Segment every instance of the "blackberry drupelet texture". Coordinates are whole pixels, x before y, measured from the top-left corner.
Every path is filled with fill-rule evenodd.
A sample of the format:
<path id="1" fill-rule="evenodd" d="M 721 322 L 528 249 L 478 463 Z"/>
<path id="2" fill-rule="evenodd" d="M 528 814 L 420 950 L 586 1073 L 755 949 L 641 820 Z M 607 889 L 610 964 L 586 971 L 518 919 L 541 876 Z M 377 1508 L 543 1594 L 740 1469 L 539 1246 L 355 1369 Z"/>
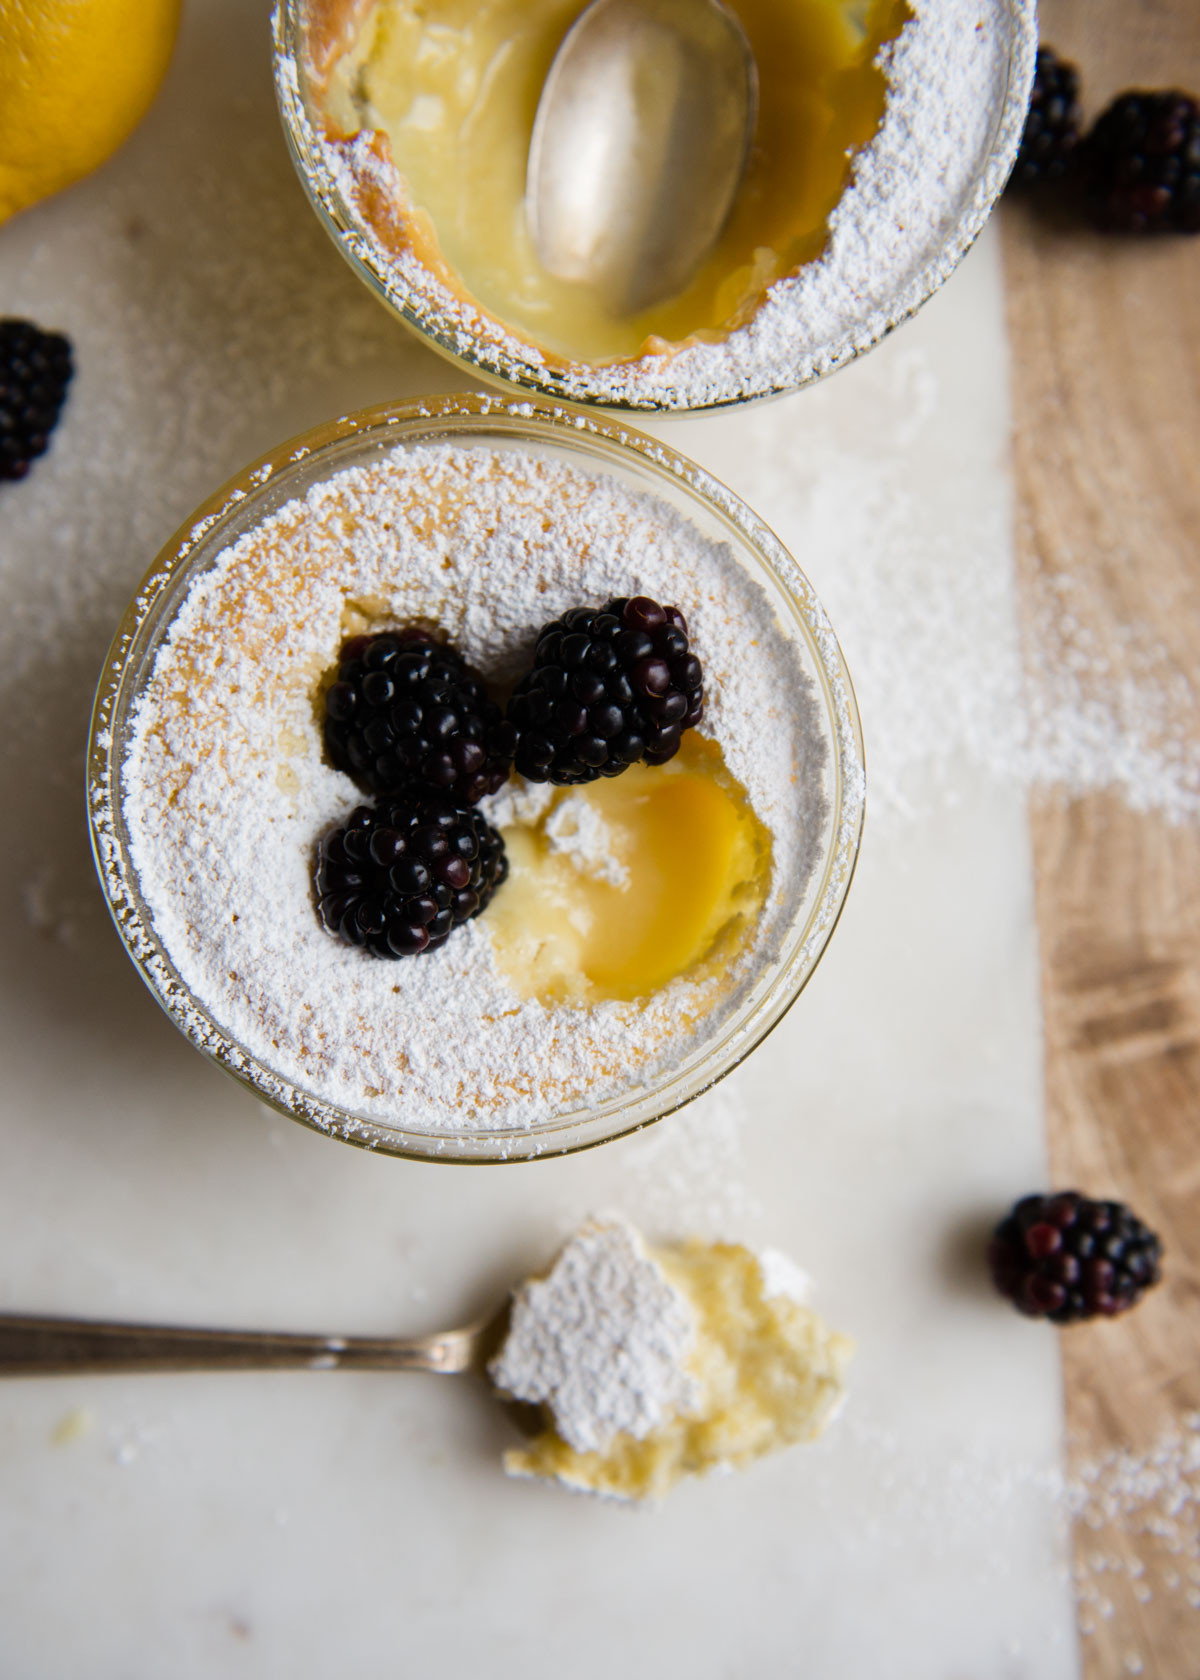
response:
<path id="1" fill-rule="evenodd" d="M 403 629 L 352 638 L 342 647 L 336 680 L 326 694 L 325 741 L 330 760 L 371 792 L 390 796 L 411 788 L 433 788 L 469 805 L 496 791 L 509 775 L 514 733 L 476 676 L 453 647 L 435 641 L 424 631 Z"/>
<path id="2" fill-rule="evenodd" d="M 0 481 L 24 478 L 33 460 L 45 453 L 60 414 L 73 370 L 71 345 L 63 335 L 46 332 L 26 319 L 0 318 Z"/>
<path id="3" fill-rule="evenodd" d="M 1102 113 L 1081 146 L 1079 156 L 1083 167 L 1085 203 L 1090 219 L 1103 230 L 1132 233 L 1200 233 L 1200 101 L 1183 91 L 1134 91 L 1121 95 Z"/>
<path id="4" fill-rule="evenodd" d="M 477 810 L 437 794 L 407 795 L 374 808 L 360 805 L 343 826 L 326 835 L 320 847 L 316 886 L 320 916 L 327 930 L 349 943 L 388 959 L 416 955 L 442 946 L 453 928 L 481 913 L 508 872 L 502 838 Z"/>
<path id="5" fill-rule="evenodd" d="M 1121 1202 L 1092 1200 L 1072 1190 L 1051 1195 L 1031 1195 L 1019 1201 L 997 1227 L 987 1249 L 988 1266 L 997 1289 L 1025 1314 L 1062 1324 L 1099 1316 L 1112 1316 L 1130 1308 L 1160 1277 L 1161 1246 L 1158 1238 Z"/>
<path id="6" fill-rule="evenodd" d="M 1012 176 L 1014 184 L 1033 185 L 1060 179 L 1065 173 L 1080 136 L 1079 74 L 1073 65 L 1059 58 L 1050 47 L 1040 47 L 1037 54 L 1035 77 L 1023 134 Z"/>
<path id="7" fill-rule="evenodd" d="M 572 785 L 618 774 L 637 761 L 660 766 L 677 753 L 683 731 L 699 722 L 703 714 L 703 672 L 699 661 L 690 650 L 686 622 L 677 608 L 662 606 L 646 597 L 614 598 L 598 609 L 582 607 L 570 610 L 541 629 L 532 670 L 519 683 L 508 706 L 508 717 L 516 727 L 515 768 L 530 781 Z"/>

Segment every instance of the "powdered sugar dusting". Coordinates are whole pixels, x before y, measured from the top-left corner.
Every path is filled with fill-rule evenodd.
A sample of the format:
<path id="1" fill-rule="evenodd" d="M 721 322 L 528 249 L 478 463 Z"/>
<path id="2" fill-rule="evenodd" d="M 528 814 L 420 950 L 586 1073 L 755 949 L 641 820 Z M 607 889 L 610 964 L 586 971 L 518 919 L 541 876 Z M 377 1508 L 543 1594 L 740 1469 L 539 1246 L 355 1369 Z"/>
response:
<path id="1" fill-rule="evenodd" d="M 890 89 L 877 137 L 855 160 L 853 180 L 830 218 L 828 243 L 822 256 L 773 285 L 753 321 L 722 339 L 606 366 L 550 365 L 537 347 L 516 336 L 433 275 L 413 251 L 384 244 L 364 208 L 372 200 L 404 204 L 405 184 L 364 133 L 347 142 L 326 140 L 304 103 L 302 72 L 285 45 L 282 17 L 276 15 L 276 83 L 282 107 L 306 169 L 342 229 L 341 242 L 372 273 L 394 306 L 446 347 L 500 376 L 559 396 L 639 408 L 701 408 L 796 387 L 822 376 L 876 342 L 935 290 L 975 238 L 1007 175 L 1020 135 L 1036 43 L 1034 0 L 911 0 L 912 20 L 880 57 Z"/>
<path id="2" fill-rule="evenodd" d="M 761 1251 L 758 1258 L 762 1278 L 763 1298 L 768 1299 L 781 1296 L 791 1299 L 802 1305 L 807 1303 L 812 1293 L 812 1283 L 808 1274 L 785 1253 L 772 1247 Z"/>
<path id="3" fill-rule="evenodd" d="M 964 762 L 1010 784 L 1078 796 L 1112 789 L 1131 810 L 1159 812 L 1173 823 L 1200 821 L 1200 686 L 1149 622 L 1113 623 L 1112 607 L 1090 555 L 1067 556 L 1067 575 L 1028 571 L 1015 591 L 1012 568 L 1012 503 L 1001 479 L 984 486 L 972 479 L 973 461 L 956 453 L 953 418 L 959 399 L 948 353 L 939 363 L 918 331 L 857 367 L 851 377 L 790 403 L 785 425 L 776 404 L 738 414 L 737 455 L 751 464 L 736 482 L 811 573 L 839 633 L 867 729 L 873 824 L 924 817 L 932 793 L 953 795 Z M 1006 428 L 996 427 L 996 448 L 1004 448 Z M 926 517 L 936 497 L 937 519 Z"/>
<path id="4" fill-rule="evenodd" d="M 1034 782 L 1056 785 L 1069 796 L 1116 789 L 1132 811 L 1157 811 L 1173 823 L 1200 821 L 1200 689 L 1192 672 L 1181 668 L 1155 633 L 1145 623 L 1120 625 L 1116 644 L 1094 631 L 1107 617 L 1087 577 L 1037 575 L 1026 600 L 1027 776 Z"/>
<path id="5" fill-rule="evenodd" d="M 621 1211 L 641 1229 L 666 1235 L 682 1232 L 711 1241 L 745 1242 L 748 1233 L 763 1229 L 768 1221 L 761 1199 L 748 1185 L 747 1135 L 752 1136 L 756 1117 L 742 1095 L 743 1084 L 735 1079 L 721 1082 L 671 1118 L 671 1124 L 651 1127 L 621 1143 L 619 1191 Z M 577 1194 L 563 1197 L 555 1226 L 563 1241 L 589 1218 L 595 1207 L 595 1193 L 581 1183 Z"/>
<path id="6" fill-rule="evenodd" d="M 674 1412 L 687 1411 L 695 1404 L 699 1391 L 685 1364 L 696 1335 L 691 1307 L 646 1249 L 638 1232 L 622 1219 L 610 1216 L 584 1227 L 564 1247 L 546 1278 L 525 1283 L 515 1294 L 509 1337 L 488 1370 L 498 1386 L 520 1400 L 550 1406 L 559 1435 L 578 1452 L 605 1451 L 619 1432 L 642 1439 Z"/>
<path id="7" fill-rule="evenodd" d="M 1120 1649 L 1121 1668 L 1112 1673 L 1159 1675 L 1153 1654 L 1138 1649 L 1144 1632 L 1155 1624 L 1141 1622 L 1141 1606 L 1166 1599 L 1182 1641 L 1191 1638 L 1189 1612 L 1200 1612 L 1200 1412 L 1189 1412 L 1144 1445 L 1094 1454 L 1081 1451 L 1066 1474 L 1056 1464 L 1004 1457 L 986 1440 L 943 1442 L 939 1476 L 947 1493 L 936 1497 L 928 1473 L 907 1460 L 902 1437 L 891 1424 L 869 1416 L 870 1401 L 848 1409 L 842 1429 L 854 1465 L 877 1486 L 886 1489 L 889 1521 L 883 1532 L 896 1547 L 918 1544 L 940 1559 L 964 1553 L 982 1529 L 996 1538 L 988 1559 L 992 1587 L 1012 1565 L 1021 1512 L 1032 1505 L 1061 1530 L 1065 1554 L 1068 1527 L 1074 1526 L 1075 1556 L 1071 1572 L 1080 1632 L 1085 1640 L 1106 1629 L 1106 1650 Z M 845 1465 L 828 1476 L 818 1447 L 811 1497 L 819 1507 L 845 1498 Z M 862 1563 L 861 1536 L 841 1540 L 848 1567 Z"/>
<path id="8" fill-rule="evenodd" d="M 284 1078 L 352 1112 L 388 1121 L 401 1105 L 408 1122 L 434 1130 L 527 1126 L 571 1105 L 589 1107 L 679 1061 L 717 1025 L 780 939 L 815 858 L 825 817 L 826 748 L 807 677 L 774 624 L 769 603 L 723 543 L 712 541 L 666 503 L 543 456 L 499 449 L 436 444 L 403 448 L 319 482 L 231 545 L 188 589 L 136 710 L 122 779 L 131 853 L 156 930 L 183 979 L 232 1038 Z M 637 591 L 682 604 L 709 681 L 706 725 L 773 838 L 771 893 L 750 947 L 725 975 L 676 980 L 646 1000 L 575 1007 L 519 999 L 494 964 L 485 918 L 467 925 L 441 951 L 407 963 L 374 962 L 323 932 L 312 904 L 312 854 L 317 839 L 360 801 L 351 782 L 323 761 L 314 694 L 340 643 L 346 605 L 383 623 L 433 618 L 486 676 L 510 682 L 530 655 L 539 626 L 574 603 Z M 502 821 L 515 796 L 503 792 L 488 809 Z"/>
<path id="9" fill-rule="evenodd" d="M 1086 1636 L 1115 1615 L 1117 1599 L 1126 1599 L 1123 1624 L 1134 1624 L 1135 1606 L 1150 1602 L 1156 1593 L 1168 1595 L 1178 1604 L 1200 1612 L 1200 1413 L 1188 1412 L 1179 1423 L 1142 1451 L 1114 1450 L 1077 1466 L 1065 1489 L 1065 1502 L 1076 1522 L 1078 1539 L 1075 1578 L 1081 1630 Z M 1139 1653 L 1130 1650 L 1125 1670 L 1133 1675 L 1143 1671 Z"/>
<path id="10" fill-rule="evenodd" d="M 629 871 L 614 854 L 610 829 L 602 815 L 592 804 L 585 802 L 569 802 L 558 806 L 547 818 L 543 831 L 550 853 L 565 857 L 581 872 L 617 888 L 624 888 L 629 883 Z"/>

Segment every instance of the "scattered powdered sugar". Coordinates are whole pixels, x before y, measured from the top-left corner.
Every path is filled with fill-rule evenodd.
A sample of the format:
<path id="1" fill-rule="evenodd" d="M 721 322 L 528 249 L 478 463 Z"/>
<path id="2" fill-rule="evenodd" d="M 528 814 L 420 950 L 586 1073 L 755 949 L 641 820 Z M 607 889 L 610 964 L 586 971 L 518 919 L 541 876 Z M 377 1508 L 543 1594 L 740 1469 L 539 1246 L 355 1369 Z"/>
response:
<path id="1" fill-rule="evenodd" d="M 763 1298 L 787 1297 L 802 1305 L 807 1304 L 812 1292 L 812 1281 L 808 1274 L 784 1252 L 773 1248 L 761 1250 L 757 1258 L 762 1276 Z"/>
<path id="2" fill-rule="evenodd" d="M 808 677 L 776 626 L 767 599 L 723 543 L 711 540 L 665 502 L 535 453 L 439 443 L 400 449 L 318 483 L 234 542 L 186 590 L 135 710 L 121 778 L 131 857 L 157 933 L 184 982 L 223 1031 L 275 1074 L 352 1114 L 431 1131 L 521 1127 L 603 1101 L 680 1064 L 726 1019 L 744 986 L 769 959 L 800 903 L 826 821 L 827 746 Z M 576 1006 L 521 999 L 495 965 L 485 917 L 466 925 L 437 953 L 394 964 L 371 958 L 324 933 L 314 907 L 311 881 L 315 843 L 361 800 L 351 781 L 324 762 L 315 693 L 342 640 L 347 605 L 377 623 L 434 619 L 481 672 L 501 684 L 516 678 L 544 622 L 577 602 L 639 592 L 682 605 L 706 673 L 706 725 L 773 839 L 771 892 L 748 947 L 724 974 L 677 979 L 645 1000 Z M 502 821 L 545 795 L 503 793 L 483 808 Z M 603 837 L 565 830 L 559 841 L 595 856 Z"/>
<path id="3" fill-rule="evenodd" d="M 304 102 L 302 72 L 283 47 L 281 20 L 276 18 L 278 96 L 320 197 L 334 209 L 343 244 L 371 271 L 394 306 L 449 348 L 499 376 L 563 397 L 648 408 L 702 408 L 799 386 L 824 375 L 876 342 L 934 291 L 971 244 L 1005 181 L 1019 142 L 1036 46 L 1035 0 L 909 0 L 913 17 L 881 56 L 890 91 L 878 134 L 855 160 L 852 181 L 831 216 L 823 255 L 773 285 L 751 322 L 720 339 L 605 366 L 551 363 L 533 344 L 513 334 L 434 274 L 393 227 L 387 240 L 375 224 L 389 215 L 372 207 L 405 205 L 405 183 L 367 131 L 347 142 L 327 140 Z"/>
<path id="4" fill-rule="evenodd" d="M 886 1493 L 886 1523 L 870 1537 L 910 1551 L 916 1543 L 936 1559 L 970 1553 L 971 1541 L 983 1528 L 995 1538 L 987 1562 L 993 1584 L 1010 1568 L 1031 1508 L 1040 1509 L 1061 1534 L 1064 1574 L 1073 1580 L 1078 1630 L 1086 1639 L 1105 1629 L 1107 1649 L 1116 1651 L 1122 1667 L 1112 1675 L 1166 1674 L 1140 1641 L 1200 1608 L 1200 1412 L 1190 1411 L 1145 1446 L 1076 1457 L 1067 1473 L 1053 1463 L 1007 1458 L 988 1441 L 945 1443 L 935 1476 L 914 1461 L 892 1423 L 870 1417 L 870 1399 L 847 1412 L 842 1435 L 860 1471 Z M 831 1465 L 808 1489 L 814 1504 L 834 1506 L 845 1498 L 844 1469 Z M 1185 1649 L 1186 1620 L 1172 1643 L 1163 1642 L 1159 1654 Z M 1143 1621 L 1142 1607 L 1163 1599 L 1170 1608 Z M 858 1536 L 838 1542 L 860 1563 Z M 1074 1558 L 1071 1564 L 1068 1528 L 1073 1528 Z M 826 1470 L 820 1451 L 815 1468 Z"/>
<path id="5" fill-rule="evenodd" d="M 578 1452 L 605 1451 L 619 1431 L 641 1440 L 671 1414 L 693 1408 L 699 1391 L 686 1366 L 695 1338 L 694 1316 L 685 1296 L 670 1283 L 632 1225 L 608 1215 L 582 1228 L 564 1247 L 546 1278 L 527 1282 L 515 1292 L 509 1336 L 488 1370 L 498 1386 L 520 1400 L 549 1406 L 559 1435 Z"/>
<path id="6" fill-rule="evenodd" d="M 1146 1451 L 1114 1450 L 1077 1468 L 1066 1494 L 1073 1516 L 1095 1532 L 1111 1522 L 1119 1522 L 1128 1532 L 1152 1534 L 1161 1540 L 1166 1550 L 1200 1566 L 1200 1412 L 1190 1412 L 1181 1419 L 1181 1428 L 1167 1432 Z"/>
<path id="7" fill-rule="evenodd" d="M 1132 811 L 1157 811 L 1173 823 L 1200 821 L 1200 689 L 1193 671 L 1181 667 L 1150 626 L 1133 622 L 1113 626 L 1111 606 L 1084 577 L 1038 575 L 1026 596 L 1024 646 L 1028 716 L 1025 740 L 1027 779 L 1053 785 L 1074 796 L 1115 788 Z"/>
<path id="8" fill-rule="evenodd" d="M 1077 1524 L 1075 1580 L 1082 1632 L 1088 1634 L 1120 1612 L 1122 1623 L 1135 1621 L 1135 1607 L 1150 1602 L 1156 1593 L 1165 1593 L 1194 1610 L 1200 1610 L 1200 1413 L 1190 1412 L 1144 1451 L 1114 1450 L 1075 1467 L 1064 1490 L 1065 1505 Z M 1127 1665 L 1127 1673 L 1142 1673 L 1142 1667 Z M 1129 1658 L 1140 1664 L 1136 1651 Z"/>
<path id="9" fill-rule="evenodd" d="M 725 1080 L 672 1117 L 670 1125 L 654 1126 L 621 1143 L 620 1206 L 641 1228 L 656 1231 L 681 1231 L 713 1241 L 744 1239 L 746 1231 L 764 1228 L 767 1216 L 759 1198 L 747 1184 L 746 1134 L 753 1134 L 755 1117 L 737 1080 Z M 564 1236 L 586 1218 L 595 1202 L 582 1184 L 577 1198 L 564 1200 L 560 1228 Z"/>
<path id="10" fill-rule="evenodd" d="M 951 342 L 933 345 L 923 330 L 933 311 L 911 337 L 894 340 L 847 376 L 780 405 L 763 405 L 738 413 L 737 458 L 750 464 L 733 482 L 763 514 L 810 574 L 838 632 L 862 712 L 870 771 L 870 824 L 924 818 L 933 792 L 956 794 L 965 763 L 1003 782 L 1079 796 L 1112 789 L 1133 810 L 1158 812 L 1174 823 L 1200 821 L 1200 684 L 1147 621 L 1115 623 L 1107 566 L 1136 566 L 1134 555 L 1066 555 L 1067 575 L 1026 571 L 1018 586 L 1013 574 L 1012 502 L 1002 473 L 979 460 L 985 448 L 1004 449 L 1004 415 L 988 421 L 990 437 L 961 427 Z"/>

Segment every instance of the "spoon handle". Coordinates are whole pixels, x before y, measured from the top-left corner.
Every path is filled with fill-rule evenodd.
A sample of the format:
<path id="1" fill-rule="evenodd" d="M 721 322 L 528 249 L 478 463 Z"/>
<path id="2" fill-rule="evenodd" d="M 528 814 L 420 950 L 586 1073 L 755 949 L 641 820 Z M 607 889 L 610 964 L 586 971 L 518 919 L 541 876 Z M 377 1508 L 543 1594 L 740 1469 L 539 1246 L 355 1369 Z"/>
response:
<path id="1" fill-rule="evenodd" d="M 198 1329 L 23 1315 L 0 1315 L 0 1377 L 63 1375 L 161 1371 L 306 1369 L 417 1370 L 451 1375 L 469 1369 L 478 1334 L 471 1328 L 418 1338 L 375 1338 Z"/>

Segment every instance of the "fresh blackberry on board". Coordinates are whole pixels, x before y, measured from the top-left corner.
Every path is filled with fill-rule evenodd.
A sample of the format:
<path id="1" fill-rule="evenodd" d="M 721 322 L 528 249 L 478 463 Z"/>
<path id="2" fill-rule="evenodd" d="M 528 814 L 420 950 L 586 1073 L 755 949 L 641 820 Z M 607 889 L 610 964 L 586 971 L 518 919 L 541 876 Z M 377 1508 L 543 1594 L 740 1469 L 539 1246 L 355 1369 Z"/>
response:
<path id="1" fill-rule="evenodd" d="M 539 634 L 533 669 L 519 682 L 507 709 L 516 730 L 514 766 L 529 781 L 571 785 L 619 774 L 635 761 L 660 766 L 677 753 L 683 731 L 699 722 L 703 714 L 703 672 L 699 661 L 690 650 L 686 623 L 679 609 L 638 597 L 612 599 L 600 608 L 578 607 L 545 626 Z"/>
<path id="2" fill-rule="evenodd" d="M 1102 113 L 1084 141 L 1079 154 L 1083 166 L 1085 203 L 1090 219 L 1103 230 L 1132 233 L 1200 233 L 1200 101 L 1183 91 L 1134 91 L 1121 95 Z"/>
<path id="3" fill-rule="evenodd" d="M 1050 1195 L 1031 1195 L 1019 1201 L 997 1227 L 986 1250 L 989 1268 L 996 1288 L 1025 1314 L 1062 1324 L 1099 1316 L 1112 1316 L 1130 1308 L 1160 1277 L 1161 1247 L 1159 1239 L 1122 1202 L 1090 1200 L 1074 1190 Z"/>
<path id="4" fill-rule="evenodd" d="M 58 420 L 73 371 L 71 345 L 63 335 L 46 332 L 31 322 L 14 318 L 0 319 L 0 481 L 24 478 L 33 461 L 44 453 Z"/>
<path id="5" fill-rule="evenodd" d="M 419 630 L 395 630 L 352 638 L 343 645 L 336 679 L 325 696 L 325 744 L 331 761 L 372 792 L 387 795 L 412 787 L 434 788 L 470 805 L 499 788 L 510 772 L 513 732 L 479 680 L 456 651 Z"/>
<path id="6" fill-rule="evenodd" d="M 502 838 L 477 810 L 435 793 L 423 793 L 356 808 L 343 826 L 329 833 L 321 843 L 315 881 L 320 916 L 327 930 L 349 943 L 388 959 L 437 950 L 455 927 L 479 914 L 509 873 Z"/>
<path id="7" fill-rule="evenodd" d="M 1037 53 L 1035 76 L 1023 134 L 1012 177 L 1014 183 L 1022 185 L 1039 184 L 1059 179 L 1064 175 L 1080 136 L 1079 74 L 1073 65 L 1059 58 L 1050 47 L 1040 47 Z"/>

